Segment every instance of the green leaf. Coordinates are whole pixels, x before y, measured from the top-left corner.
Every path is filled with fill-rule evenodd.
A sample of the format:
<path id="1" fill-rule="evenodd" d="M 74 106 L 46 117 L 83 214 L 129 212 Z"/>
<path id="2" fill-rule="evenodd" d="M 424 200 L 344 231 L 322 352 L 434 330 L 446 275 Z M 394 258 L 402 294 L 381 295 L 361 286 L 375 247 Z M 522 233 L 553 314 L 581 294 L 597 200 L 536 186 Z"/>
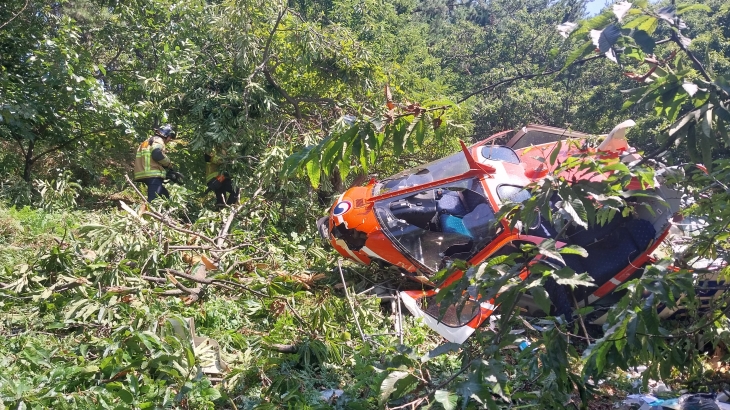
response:
<path id="1" fill-rule="evenodd" d="M 598 47 L 601 52 L 604 53 L 609 51 L 621 36 L 621 31 L 619 27 L 613 24 L 606 27 L 601 33 L 598 39 Z"/>
<path id="2" fill-rule="evenodd" d="M 413 119 L 409 125 L 407 131 L 406 135 L 406 139 L 408 139 L 408 142 L 411 142 L 414 133 L 419 125 L 422 121 L 423 117 L 422 115 L 418 115 L 413 117 Z M 420 142 L 417 140 L 416 141 L 420 146 Z"/>
<path id="3" fill-rule="evenodd" d="M 582 273 L 578 275 L 573 273 L 569 268 L 564 268 L 554 272 L 559 277 L 555 280 L 559 284 L 574 287 L 580 286 L 595 287 L 596 285 L 593 281 L 591 277 L 586 273 Z"/>
<path id="4" fill-rule="evenodd" d="M 587 41 L 578 48 L 569 54 L 566 59 L 566 62 L 558 75 L 560 75 L 564 70 L 570 66 L 576 61 L 592 53 L 595 47 L 591 41 Z"/>
<path id="5" fill-rule="evenodd" d="M 413 390 L 418 386 L 418 379 L 414 376 L 412 374 L 408 374 L 407 376 L 400 379 L 395 383 L 395 390 L 392 394 L 393 400 L 401 397 Z"/>
<path id="6" fill-rule="evenodd" d="M 712 166 L 712 151 L 713 143 L 712 145 L 713 140 L 706 138 L 699 138 L 699 145 L 701 150 L 702 156 L 702 162 L 711 172 Z"/>
<path id="7" fill-rule="evenodd" d="M 613 21 L 615 21 L 615 17 L 612 10 L 607 10 L 602 13 L 588 20 L 583 21 L 578 28 L 571 33 L 569 37 L 570 38 L 580 37 L 590 32 L 590 30 L 596 29 L 600 29 L 606 26 Z"/>
<path id="8" fill-rule="evenodd" d="M 430 351 L 421 358 L 421 362 L 426 362 L 434 358 L 444 354 L 460 350 L 461 345 L 457 343 L 449 343 L 451 342 L 438 346 Z"/>
<path id="9" fill-rule="evenodd" d="M 704 4 L 689 4 L 685 5 L 681 5 L 677 7 L 675 15 L 681 15 L 690 11 L 698 10 L 700 11 L 704 11 L 710 13 L 712 12 L 712 9 L 708 6 Z"/>
<path id="10" fill-rule="evenodd" d="M 544 246 L 542 245 L 546 242 L 553 241 L 555 240 L 548 240 L 543 242 L 543 244 L 540 244 L 538 248 L 538 252 L 543 255 L 558 261 L 564 264 L 564 260 L 560 254 L 554 250 L 554 247 L 552 248 Z"/>
<path id="11" fill-rule="evenodd" d="M 717 118 L 715 122 L 717 131 L 725 138 L 726 144 L 730 145 L 730 134 L 727 129 L 730 128 L 730 113 L 724 107 L 720 106 L 713 110 Z"/>
<path id="12" fill-rule="evenodd" d="M 321 174 L 320 162 L 318 160 L 314 160 L 306 163 L 306 170 L 311 184 L 314 189 L 317 189 L 319 186 Z"/>
<path id="13" fill-rule="evenodd" d="M 647 34 L 651 34 L 655 31 L 658 26 L 658 19 L 654 17 L 651 17 L 646 20 L 640 23 L 636 28 L 639 30 L 646 32 Z"/>
<path id="14" fill-rule="evenodd" d="M 325 175 L 330 175 L 331 171 L 337 163 L 341 161 L 342 158 L 344 145 L 353 138 L 353 134 L 357 133 L 359 128 L 359 124 L 354 124 L 348 131 L 341 135 L 333 138 L 328 142 L 324 148 L 322 155 L 320 166 Z"/>
<path id="15" fill-rule="evenodd" d="M 134 400 L 132 393 L 125 389 L 121 389 L 115 392 L 117 395 L 123 402 L 127 404 L 131 404 Z"/>
<path id="16" fill-rule="evenodd" d="M 679 131 L 685 128 L 692 120 L 696 120 L 698 113 L 699 115 L 699 110 L 693 110 L 686 114 L 672 125 L 669 130 L 668 135 L 672 136 Z"/>
<path id="17" fill-rule="evenodd" d="M 311 155 L 315 149 L 315 146 L 307 146 L 301 150 L 292 154 L 285 160 L 282 172 L 285 176 L 286 175 L 290 176 L 300 169 L 300 167 L 304 166 Z"/>
<path id="18" fill-rule="evenodd" d="M 615 162 L 617 163 L 610 164 L 604 167 L 603 168 L 604 171 L 620 171 L 620 172 L 625 174 L 629 174 L 630 172 L 629 168 L 624 164 L 620 162 Z"/>
<path id="19" fill-rule="evenodd" d="M 632 36 L 637 45 L 641 48 L 642 51 L 648 54 L 653 54 L 656 44 L 653 38 L 645 31 L 641 30 L 638 30 L 633 32 Z"/>
<path id="20" fill-rule="evenodd" d="M 406 119 L 399 118 L 395 123 L 391 125 L 393 143 L 394 147 L 394 155 L 397 157 L 402 153 L 405 148 L 406 138 L 408 128 Z"/>
<path id="21" fill-rule="evenodd" d="M 344 180 L 347 178 L 350 173 L 351 169 L 351 164 L 349 161 L 343 160 L 338 164 L 338 168 L 340 175 L 341 179 Z"/>
<path id="22" fill-rule="evenodd" d="M 458 400 L 458 396 L 457 395 L 445 390 L 435 390 L 434 397 L 435 401 L 441 404 L 445 410 L 455 410 Z"/>
<path id="23" fill-rule="evenodd" d="M 396 383 L 401 380 L 409 376 L 413 377 L 409 372 L 397 370 L 392 372 L 385 378 L 381 384 L 380 388 L 379 403 L 381 407 L 396 390 Z"/>
<path id="24" fill-rule="evenodd" d="M 634 346 L 636 342 L 636 334 L 639 321 L 639 316 L 633 314 L 626 328 L 627 342 L 629 346 Z"/>
<path id="25" fill-rule="evenodd" d="M 666 91 L 661 96 L 658 100 L 655 109 L 659 115 L 664 114 L 669 121 L 675 121 L 676 118 L 682 105 L 687 99 L 689 97 L 685 90 L 681 87 L 668 86 Z"/>
<path id="26" fill-rule="evenodd" d="M 687 151 L 689 155 L 691 160 L 695 163 L 701 163 L 700 155 L 697 146 L 697 142 L 695 130 L 695 126 L 690 126 L 687 132 L 686 139 Z"/>
<path id="27" fill-rule="evenodd" d="M 643 62 L 645 58 L 645 55 L 642 50 L 636 47 L 627 46 L 623 52 L 623 55 L 628 58 L 630 58 L 638 62 Z M 630 104 L 626 107 L 621 108 L 626 108 L 634 103 L 632 102 L 626 101 L 625 104 L 628 103 Z"/>
<path id="28" fill-rule="evenodd" d="M 550 313 L 551 302 L 547 294 L 547 293 L 543 287 L 535 287 L 530 289 L 530 294 L 532 295 L 535 302 L 540 309 L 546 314 Z"/>
<path id="29" fill-rule="evenodd" d="M 188 367 L 192 368 L 196 364 L 196 360 L 194 352 L 192 348 L 190 348 L 186 347 L 185 350 Z"/>
<path id="30" fill-rule="evenodd" d="M 579 255 L 583 257 L 587 257 L 588 256 L 588 252 L 583 248 L 577 245 L 570 245 L 563 247 L 558 250 L 561 254 L 574 254 Z"/>
<path id="31" fill-rule="evenodd" d="M 582 196 L 578 199 L 583 203 L 583 208 L 586 214 L 586 219 L 590 224 L 594 224 L 596 220 L 596 213 L 595 204 L 588 198 Z"/>
<path id="32" fill-rule="evenodd" d="M 553 166 L 556 164 L 558 155 L 559 155 L 562 148 L 562 141 L 558 141 L 558 142 L 551 153 L 549 159 L 549 164 Z"/>
<path id="33" fill-rule="evenodd" d="M 375 130 L 372 125 L 372 124 L 368 122 L 364 125 L 363 129 L 360 130 L 359 135 L 363 142 L 363 144 L 366 148 L 368 153 L 374 152 L 377 148 L 377 141 L 375 135 Z"/>
<path id="34" fill-rule="evenodd" d="M 654 17 L 652 17 L 647 15 L 641 15 L 626 23 L 621 26 L 625 29 L 632 29 L 636 28 L 641 24 L 645 22 L 649 19 Z"/>
<path id="35" fill-rule="evenodd" d="M 427 129 L 426 122 L 427 117 L 423 115 L 420 115 L 421 119 L 418 123 L 415 129 L 415 135 L 416 141 L 419 146 L 423 146 Z"/>
<path id="36" fill-rule="evenodd" d="M 606 334 L 606 336 L 615 341 L 616 350 L 617 349 L 621 352 L 627 344 L 626 330 L 629 322 L 629 317 L 625 317 L 619 326 L 615 328 L 612 334 Z"/>
<path id="37" fill-rule="evenodd" d="M 364 146 L 361 139 L 359 138 L 354 138 L 353 143 L 352 141 L 351 153 L 357 160 L 361 161 L 361 164 L 364 170 L 367 170 L 367 164 L 366 162 L 363 166 L 362 161 L 362 159 L 364 155 L 363 150 L 364 152 Z"/>
<path id="38" fill-rule="evenodd" d="M 713 135 L 712 131 L 713 127 L 712 123 L 713 117 L 712 113 L 714 109 L 710 108 L 704 114 L 700 121 L 701 128 L 704 134 L 707 138 L 712 139 Z"/>

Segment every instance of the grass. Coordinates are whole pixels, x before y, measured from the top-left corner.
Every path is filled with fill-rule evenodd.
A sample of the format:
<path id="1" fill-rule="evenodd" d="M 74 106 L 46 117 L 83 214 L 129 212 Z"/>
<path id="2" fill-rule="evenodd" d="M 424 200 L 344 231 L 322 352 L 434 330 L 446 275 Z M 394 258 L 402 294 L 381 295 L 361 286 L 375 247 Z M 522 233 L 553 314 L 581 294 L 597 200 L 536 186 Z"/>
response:
<path id="1" fill-rule="evenodd" d="M 70 235 L 71 231 L 80 225 L 84 216 L 81 212 L 49 212 L 42 209 L 36 209 L 26 206 L 21 208 L 0 206 L 0 265 L 9 266 L 25 263 L 41 251 L 49 248 L 61 242 Z"/>

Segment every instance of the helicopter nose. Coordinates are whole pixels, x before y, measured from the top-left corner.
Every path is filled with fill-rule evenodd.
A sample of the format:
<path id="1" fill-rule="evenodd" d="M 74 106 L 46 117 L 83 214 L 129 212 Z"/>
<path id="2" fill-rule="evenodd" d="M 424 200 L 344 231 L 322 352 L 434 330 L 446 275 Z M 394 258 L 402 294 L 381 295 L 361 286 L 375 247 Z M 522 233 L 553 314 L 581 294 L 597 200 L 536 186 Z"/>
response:
<path id="1" fill-rule="evenodd" d="M 325 242 L 329 244 L 330 239 L 329 236 L 329 216 L 324 216 L 326 217 L 319 218 L 316 223 L 318 232 L 319 232 L 320 236 Z"/>

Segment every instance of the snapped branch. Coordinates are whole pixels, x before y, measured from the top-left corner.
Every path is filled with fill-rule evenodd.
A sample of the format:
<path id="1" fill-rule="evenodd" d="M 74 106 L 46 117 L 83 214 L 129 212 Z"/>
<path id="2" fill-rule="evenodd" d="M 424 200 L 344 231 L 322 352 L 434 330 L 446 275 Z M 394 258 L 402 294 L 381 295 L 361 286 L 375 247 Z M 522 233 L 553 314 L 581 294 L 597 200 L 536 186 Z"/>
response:
<path id="1" fill-rule="evenodd" d="M 171 221 L 167 218 L 161 214 L 155 211 L 149 209 L 144 212 L 144 214 L 149 214 L 152 218 L 157 220 L 166 226 L 178 232 L 184 233 L 192 236 L 196 236 L 204 240 L 217 247 L 216 242 L 212 239 L 204 235 L 179 226 Z M 124 175 L 127 182 L 142 199 L 146 201 L 145 197 L 131 180 L 128 175 Z"/>
<path id="2" fill-rule="evenodd" d="M 302 116 L 301 111 L 299 105 L 299 101 L 290 95 L 276 82 L 271 74 L 267 68 L 264 68 L 263 71 L 264 75 L 271 86 L 275 88 L 283 97 L 283 98 L 293 106 L 294 110 L 294 115 L 298 120 L 302 120 Z"/>

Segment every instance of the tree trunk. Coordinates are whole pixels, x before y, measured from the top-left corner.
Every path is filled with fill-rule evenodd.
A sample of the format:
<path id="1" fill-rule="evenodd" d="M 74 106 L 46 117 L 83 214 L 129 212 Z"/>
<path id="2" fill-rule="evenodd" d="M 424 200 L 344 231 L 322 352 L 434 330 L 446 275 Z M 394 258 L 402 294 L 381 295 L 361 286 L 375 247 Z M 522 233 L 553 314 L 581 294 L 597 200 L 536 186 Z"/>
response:
<path id="1" fill-rule="evenodd" d="M 344 187 L 342 179 L 340 173 L 338 169 L 334 169 L 330 178 L 330 182 L 332 186 L 332 191 L 325 191 L 320 188 L 316 190 L 318 200 L 321 206 L 330 206 L 334 197 L 344 191 Z"/>
<path id="2" fill-rule="evenodd" d="M 34 161 L 33 157 L 34 141 L 30 139 L 29 143 L 28 148 L 25 155 L 24 167 L 23 178 L 26 182 L 31 182 L 31 169 L 35 161 Z"/>

